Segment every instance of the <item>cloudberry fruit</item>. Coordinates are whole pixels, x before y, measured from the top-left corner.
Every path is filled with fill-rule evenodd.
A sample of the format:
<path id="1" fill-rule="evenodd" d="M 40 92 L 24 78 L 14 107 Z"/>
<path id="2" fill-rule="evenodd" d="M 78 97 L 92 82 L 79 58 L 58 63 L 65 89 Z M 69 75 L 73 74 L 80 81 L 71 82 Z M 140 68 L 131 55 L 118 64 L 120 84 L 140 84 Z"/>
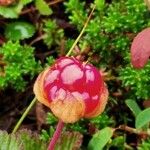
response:
<path id="1" fill-rule="evenodd" d="M 132 65 L 136 68 L 141 68 L 145 66 L 149 59 L 150 55 L 150 28 L 147 28 L 143 30 L 139 33 L 137 35 L 134 39 L 131 46 L 131 61 Z"/>
<path id="2" fill-rule="evenodd" d="M 87 64 L 85 64 L 76 59 L 72 57 L 61 57 L 60 59 L 56 60 L 56 61 L 53 66 L 52 66 L 48 68 L 39 75 L 35 83 L 34 88 L 34 92 L 36 96 L 37 99 L 42 103 L 50 108 L 54 115 L 58 117 L 61 120 L 66 123 L 73 123 L 77 121 L 82 117 L 87 118 L 91 118 L 96 116 L 103 112 L 104 109 L 107 102 L 108 96 L 108 91 L 102 78 L 101 75 L 97 69 L 91 65 Z"/>

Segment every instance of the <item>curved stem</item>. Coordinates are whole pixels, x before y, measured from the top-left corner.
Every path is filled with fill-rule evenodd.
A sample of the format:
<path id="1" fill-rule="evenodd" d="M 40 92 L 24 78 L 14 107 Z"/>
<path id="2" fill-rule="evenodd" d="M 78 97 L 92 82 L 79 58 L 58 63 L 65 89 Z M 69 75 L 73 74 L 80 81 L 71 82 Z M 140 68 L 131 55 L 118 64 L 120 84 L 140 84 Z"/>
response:
<path id="1" fill-rule="evenodd" d="M 93 13 L 96 7 L 96 6 L 95 4 L 93 8 L 90 13 L 90 14 L 87 19 L 84 25 L 84 26 L 81 31 L 79 35 L 75 41 L 70 49 L 66 55 L 66 56 L 70 56 L 71 53 L 76 45 L 80 39 L 86 28 L 89 22 L 89 20 L 90 20 Z"/>
<path id="2" fill-rule="evenodd" d="M 12 132 L 13 133 L 15 133 L 17 131 L 24 119 L 27 115 L 35 103 L 36 102 L 36 98 L 34 96 L 34 98 L 31 102 L 30 104 L 25 111 L 15 126 Z"/>
<path id="3" fill-rule="evenodd" d="M 55 133 L 54 133 L 52 138 L 49 144 L 48 149 L 49 150 L 54 150 L 56 143 L 61 135 L 62 130 L 64 126 L 64 124 L 60 119 L 57 125 Z"/>

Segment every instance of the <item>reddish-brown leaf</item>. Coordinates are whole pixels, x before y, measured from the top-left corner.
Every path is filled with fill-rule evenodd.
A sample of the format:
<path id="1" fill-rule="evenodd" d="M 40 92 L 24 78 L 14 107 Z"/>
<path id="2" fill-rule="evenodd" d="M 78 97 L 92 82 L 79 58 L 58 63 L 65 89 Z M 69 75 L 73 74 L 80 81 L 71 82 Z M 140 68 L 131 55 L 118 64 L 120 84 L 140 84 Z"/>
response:
<path id="1" fill-rule="evenodd" d="M 0 0 L 0 6 L 7 6 L 12 4 L 16 1 L 14 0 Z"/>
<path id="2" fill-rule="evenodd" d="M 147 28 L 143 30 L 139 33 L 138 34 L 134 39 L 131 46 L 131 59 L 132 65 L 136 68 L 140 68 L 144 67 L 147 62 L 148 62 L 150 55 L 150 28 Z"/>

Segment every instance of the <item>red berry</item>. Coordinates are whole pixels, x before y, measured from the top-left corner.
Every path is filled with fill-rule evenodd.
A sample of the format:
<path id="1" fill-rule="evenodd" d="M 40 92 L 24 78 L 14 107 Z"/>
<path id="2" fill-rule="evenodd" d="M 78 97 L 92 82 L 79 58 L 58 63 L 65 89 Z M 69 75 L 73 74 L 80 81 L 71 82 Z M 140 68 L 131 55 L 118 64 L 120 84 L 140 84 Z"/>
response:
<path id="1" fill-rule="evenodd" d="M 144 67 L 147 62 L 148 62 L 150 55 L 150 28 L 147 28 L 145 29 L 139 33 L 137 35 L 134 39 L 131 46 L 131 59 L 132 65 L 136 68 L 140 68 Z"/>
<path id="2" fill-rule="evenodd" d="M 106 88 L 103 80 L 99 72 L 96 68 L 91 65 L 87 64 L 85 64 L 72 57 L 63 57 L 59 59 L 58 59 L 53 66 L 47 69 L 40 74 L 35 83 L 34 88 L 34 92 L 38 100 L 44 104 L 49 107 L 54 114 L 56 116 L 63 121 L 67 123 L 72 123 L 79 120 L 79 119 L 83 117 L 88 118 L 94 117 L 100 114 L 104 109 L 107 101 L 108 93 L 107 88 Z"/>

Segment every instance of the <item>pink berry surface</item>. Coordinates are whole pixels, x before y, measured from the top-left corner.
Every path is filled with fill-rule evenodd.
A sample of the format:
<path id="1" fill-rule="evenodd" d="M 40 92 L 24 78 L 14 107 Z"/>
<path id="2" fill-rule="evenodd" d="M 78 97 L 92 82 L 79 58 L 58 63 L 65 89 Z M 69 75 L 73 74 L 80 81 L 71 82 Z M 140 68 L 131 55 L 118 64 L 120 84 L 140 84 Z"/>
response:
<path id="1" fill-rule="evenodd" d="M 38 77 L 34 87 L 35 95 L 37 95 L 37 99 L 49 107 L 54 114 L 56 116 L 63 121 L 67 123 L 72 123 L 77 121 L 81 118 L 83 117 L 88 118 L 94 117 L 101 113 L 106 105 L 108 94 L 107 88 L 106 88 L 103 80 L 100 74 L 99 70 L 97 70 L 94 66 L 80 62 L 80 61 L 72 57 L 61 57 L 60 59 L 56 60 L 56 61 L 52 67 L 48 68 L 43 72 Z M 42 94 L 44 98 L 40 99 L 42 96 Z"/>

